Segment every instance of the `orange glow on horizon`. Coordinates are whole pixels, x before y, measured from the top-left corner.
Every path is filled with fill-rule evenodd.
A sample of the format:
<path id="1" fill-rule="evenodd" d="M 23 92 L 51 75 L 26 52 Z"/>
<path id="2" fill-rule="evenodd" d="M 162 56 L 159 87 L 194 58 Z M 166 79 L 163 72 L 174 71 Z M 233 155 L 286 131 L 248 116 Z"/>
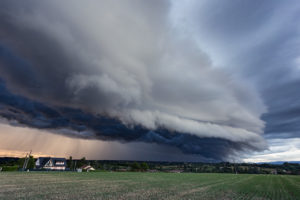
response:
<path id="1" fill-rule="evenodd" d="M 32 155 L 35 157 L 44 156 L 48 156 L 63 157 L 67 158 L 71 156 L 76 159 L 84 157 L 91 159 L 100 159 L 98 158 L 108 159 L 114 155 L 112 148 L 120 152 L 124 151 L 121 144 L 114 142 L 108 142 L 97 140 L 90 140 L 75 138 L 68 137 L 63 135 L 55 134 L 42 130 L 34 129 L 23 127 L 16 127 L 1 123 L 0 126 L 0 157 L 23 157 L 32 150 Z"/>

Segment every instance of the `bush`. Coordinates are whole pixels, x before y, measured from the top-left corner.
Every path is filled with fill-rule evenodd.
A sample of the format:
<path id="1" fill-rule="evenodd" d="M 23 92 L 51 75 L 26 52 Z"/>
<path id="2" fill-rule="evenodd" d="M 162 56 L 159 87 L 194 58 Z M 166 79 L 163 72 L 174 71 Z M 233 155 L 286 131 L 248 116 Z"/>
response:
<path id="1" fill-rule="evenodd" d="M 2 166 L 2 171 L 18 171 L 19 167 L 20 166 L 15 165 L 17 166 Z"/>

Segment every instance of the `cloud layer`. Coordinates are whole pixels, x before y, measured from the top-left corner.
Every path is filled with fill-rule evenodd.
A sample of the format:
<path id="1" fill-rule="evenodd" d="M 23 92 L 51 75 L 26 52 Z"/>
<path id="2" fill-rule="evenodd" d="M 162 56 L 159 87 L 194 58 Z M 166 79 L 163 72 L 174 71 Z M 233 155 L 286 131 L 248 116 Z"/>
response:
<path id="1" fill-rule="evenodd" d="M 25 2 L 1 1 L 0 6 L 0 46 L 1 108 L 1 116 L 35 128 L 46 128 L 65 134 L 109 140 L 150 142 L 177 147 L 184 152 L 218 160 L 226 160 L 240 152 L 264 150 L 266 145 L 262 136 L 265 124 L 261 117 L 267 122 L 266 132 L 272 134 L 276 132 L 298 134 L 291 130 L 290 125 L 296 130 L 298 122 L 297 113 L 298 103 L 289 109 L 283 105 L 295 102 L 298 82 L 297 77 L 293 77 L 294 65 L 287 62 L 289 53 L 281 54 L 280 49 L 290 47 L 289 41 L 298 38 L 294 28 L 286 25 L 286 21 L 293 21 L 296 8 L 278 3 L 270 7 L 270 3 L 239 3 L 231 0 L 223 6 L 217 7 L 217 3 L 213 1 L 199 3 L 191 1 L 187 4 L 169 1 L 63 1 L 51 1 L 39 2 L 34 0 Z M 283 17 L 275 12 L 280 6 L 291 13 Z M 276 29 L 277 25 L 287 27 L 281 31 Z M 255 13 L 242 12 L 250 7 Z M 286 75 L 274 81 L 281 74 Z M 274 92 L 282 87 L 282 92 Z M 283 70 L 282 65 L 289 66 Z"/>

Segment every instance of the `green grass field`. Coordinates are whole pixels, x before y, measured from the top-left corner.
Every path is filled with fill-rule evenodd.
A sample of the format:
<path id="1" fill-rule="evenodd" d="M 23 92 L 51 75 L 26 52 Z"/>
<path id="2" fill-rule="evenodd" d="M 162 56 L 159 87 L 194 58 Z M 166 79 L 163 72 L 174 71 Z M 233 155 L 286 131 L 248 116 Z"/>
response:
<path id="1" fill-rule="evenodd" d="M 65 172 L 0 172 L 0 199 L 100 199 L 198 199 L 277 199 L 300 199 L 300 176 L 262 175 L 208 174 L 183 173 L 179 174 L 165 173 L 158 173 L 102 172 L 85 173 Z"/>

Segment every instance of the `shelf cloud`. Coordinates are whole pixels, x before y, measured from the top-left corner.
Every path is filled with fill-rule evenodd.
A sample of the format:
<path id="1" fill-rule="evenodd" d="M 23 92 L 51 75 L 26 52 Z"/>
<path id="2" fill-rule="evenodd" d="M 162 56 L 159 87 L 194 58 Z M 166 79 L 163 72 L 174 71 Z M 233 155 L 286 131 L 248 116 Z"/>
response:
<path id="1" fill-rule="evenodd" d="M 147 142 L 176 147 L 183 152 L 217 160 L 227 160 L 241 153 L 252 151 L 261 151 L 267 149 L 267 144 L 263 136 L 265 124 L 273 124 L 266 127 L 267 132 L 273 132 L 278 115 L 273 115 L 276 102 L 281 105 L 282 97 L 296 91 L 297 81 L 285 83 L 282 87 L 292 84 L 283 94 L 275 92 L 269 95 L 274 88 L 270 83 L 259 86 L 269 73 L 262 71 L 256 76 L 249 76 L 255 70 L 259 71 L 263 63 L 267 71 L 272 63 L 262 62 L 259 54 L 239 51 L 245 38 L 238 37 L 264 25 L 254 23 L 255 19 L 248 21 L 249 26 L 243 27 L 243 20 L 234 25 L 228 23 L 236 17 L 230 15 L 228 21 L 225 17 L 217 21 L 214 27 L 208 25 L 214 24 L 216 16 L 222 17 L 230 13 L 234 1 L 228 3 L 224 10 L 215 10 L 208 19 L 213 21 L 202 21 L 206 18 L 192 9 L 207 8 L 214 10 L 215 1 L 192 7 L 170 1 L 137 1 L 133 0 L 87 1 L 30 1 L 22 2 L 3 0 L 0 5 L 0 115 L 12 124 L 44 129 L 74 137 L 93 138 L 103 140 L 114 140 L 122 142 Z M 224 49 L 225 60 L 215 48 L 224 41 L 224 47 L 235 40 L 239 41 L 240 46 L 234 43 L 232 48 Z M 230 51 L 241 55 L 238 59 L 232 58 L 231 67 L 228 61 Z M 274 73 L 279 73 L 280 66 L 275 65 Z M 286 117 L 294 114 L 280 110 Z M 265 52 L 269 52 L 273 45 L 267 45 Z M 270 102 L 274 95 L 279 101 Z M 261 16 L 267 5 L 262 5 Z M 189 15 L 182 15 L 186 11 L 191 11 Z M 266 34 L 268 30 L 262 30 L 261 35 Z M 269 15 L 262 19 L 272 20 Z M 282 125 L 277 131 L 285 129 Z"/>

